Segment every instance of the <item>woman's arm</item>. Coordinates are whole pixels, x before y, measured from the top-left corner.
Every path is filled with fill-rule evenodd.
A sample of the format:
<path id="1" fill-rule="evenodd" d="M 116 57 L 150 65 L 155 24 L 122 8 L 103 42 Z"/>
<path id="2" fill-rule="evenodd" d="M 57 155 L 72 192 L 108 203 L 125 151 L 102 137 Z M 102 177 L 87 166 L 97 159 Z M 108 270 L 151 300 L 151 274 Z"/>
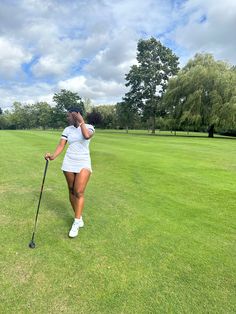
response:
<path id="1" fill-rule="evenodd" d="M 60 139 L 60 141 L 55 150 L 53 154 L 49 153 L 46 153 L 45 155 L 45 159 L 53 160 L 57 158 L 61 153 L 64 149 L 65 146 L 67 142 L 65 139 Z"/>
<path id="2" fill-rule="evenodd" d="M 80 124 L 81 130 L 83 135 L 86 140 L 90 139 L 93 135 L 93 133 L 89 131 L 86 127 L 84 122 Z"/>
<path id="3" fill-rule="evenodd" d="M 90 139 L 93 135 L 93 132 L 92 132 L 87 129 L 84 121 L 83 118 L 79 112 L 78 113 L 72 112 L 72 115 L 76 122 L 77 122 L 76 125 L 81 127 L 81 129 L 83 136 L 86 140 Z"/>

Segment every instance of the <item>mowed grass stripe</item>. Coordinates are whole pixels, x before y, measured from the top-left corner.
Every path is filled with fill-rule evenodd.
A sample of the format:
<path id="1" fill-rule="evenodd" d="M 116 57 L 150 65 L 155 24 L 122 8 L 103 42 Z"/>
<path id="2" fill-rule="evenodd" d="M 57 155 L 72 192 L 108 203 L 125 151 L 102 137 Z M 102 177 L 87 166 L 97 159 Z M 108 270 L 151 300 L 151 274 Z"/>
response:
<path id="1" fill-rule="evenodd" d="M 72 220 L 72 213 L 69 206 L 66 183 L 60 169 L 63 155 L 49 165 L 42 202 L 36 239 L 37 250 L 26 248 L 30 239 L 45 163 L 42 157 L 45 151 L 53 151 L 60 137 L 60 132 L 42 131 L 1 131 L 1 206 L 2 241 L 3 245 L 2 273 L 3 291 L 1 306 L 6 313 L 21 312 L 51 313 L 56 311 L 70 313 L 153 313 L 163 312 L 186 313 L 233 313 L 235 309 L 234 289 L 235 275 L 235 186 L 235 152 L 236 144 L 235 140 L 198 138 L 131 135 L 98 132 L 90 144 L 94 171 L 87 189 L 84 216 L 86 226 L 74 241 L 66 236 Z"/>

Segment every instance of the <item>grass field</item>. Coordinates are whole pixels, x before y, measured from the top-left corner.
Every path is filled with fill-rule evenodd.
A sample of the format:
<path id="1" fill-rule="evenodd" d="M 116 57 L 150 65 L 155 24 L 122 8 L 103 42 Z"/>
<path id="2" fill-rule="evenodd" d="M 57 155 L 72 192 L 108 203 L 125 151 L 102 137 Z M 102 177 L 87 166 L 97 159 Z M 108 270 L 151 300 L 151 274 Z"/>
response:
<path id="1" fill-rule="evenodd" d="M 154 136 L 98 132 L 91 142 L 91 154 L 93 162 L 93 173 L 87 189 L 84 214 L 85 228 L 80 230 L 78 239 L 68 239 L 68 233 L 72 220 L 72 211 L 69 206 L 66 182 L 60 169 L 63 155 L 49 164 L 40 211 L 36 237 L 36 249 L 32 250 L 28 248 L 33 226 L 45 163 L 42 155 L 47 151 L 53 151 L 60 137 L 60 132 L 46 131 L 0 131 L 0 151 L 1 185 L 0 189 L 1 233 L 1 292 L 0 313 L 193 313 L 236 313 L 235 292 L 236 260 L 235 240 L 236 213 L 236 139 L 212 139 L 196 137 Z"/>

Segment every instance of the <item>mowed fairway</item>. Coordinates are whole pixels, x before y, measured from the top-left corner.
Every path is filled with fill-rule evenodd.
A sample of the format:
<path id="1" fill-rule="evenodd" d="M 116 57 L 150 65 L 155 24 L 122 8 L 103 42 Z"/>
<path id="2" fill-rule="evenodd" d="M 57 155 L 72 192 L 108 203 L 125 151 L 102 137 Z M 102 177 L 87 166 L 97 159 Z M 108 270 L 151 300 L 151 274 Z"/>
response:
<path id="1" fill-rule="evenodd" d="M 48 151 L 52 153 L 60 137 L 60 132 L 46 131 L 0 131 L 1 183 L 0 197 L 1 219 L 1 313 L 235 313 L 235 287 L 236 265 L 235 243 L 236 201 L 236 140 L 232 139 L 162 136 L 130 135 L 97 131 L 91 143 L 91 153 L 93 164 L 93 173 L 87 189 L 84 215 L 85 227 L 79 231 L 78 239 L 68 239 L 68 233 L 72 220 L 72 211 L 69 205 L 66 182 L 60 169 L 63 155 L 49 164 L 39 216 L 36 238 L 36 250 L 29 249 L 28 244 L 31 237 L 45 163 L 42 155 Z"/>

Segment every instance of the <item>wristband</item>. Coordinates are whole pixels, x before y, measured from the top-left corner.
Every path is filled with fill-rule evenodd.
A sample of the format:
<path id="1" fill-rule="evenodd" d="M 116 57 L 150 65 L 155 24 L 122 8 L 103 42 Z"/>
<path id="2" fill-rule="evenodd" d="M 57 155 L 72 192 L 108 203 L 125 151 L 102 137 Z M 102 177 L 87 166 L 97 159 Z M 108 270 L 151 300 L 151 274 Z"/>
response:
<path id="1" fill-rule="evenodd" d="M 80 124 L 79 122 L 79 126 L 82 126 L 80 125 L 85 124 L 85 122 L 81 122 Z"/>

